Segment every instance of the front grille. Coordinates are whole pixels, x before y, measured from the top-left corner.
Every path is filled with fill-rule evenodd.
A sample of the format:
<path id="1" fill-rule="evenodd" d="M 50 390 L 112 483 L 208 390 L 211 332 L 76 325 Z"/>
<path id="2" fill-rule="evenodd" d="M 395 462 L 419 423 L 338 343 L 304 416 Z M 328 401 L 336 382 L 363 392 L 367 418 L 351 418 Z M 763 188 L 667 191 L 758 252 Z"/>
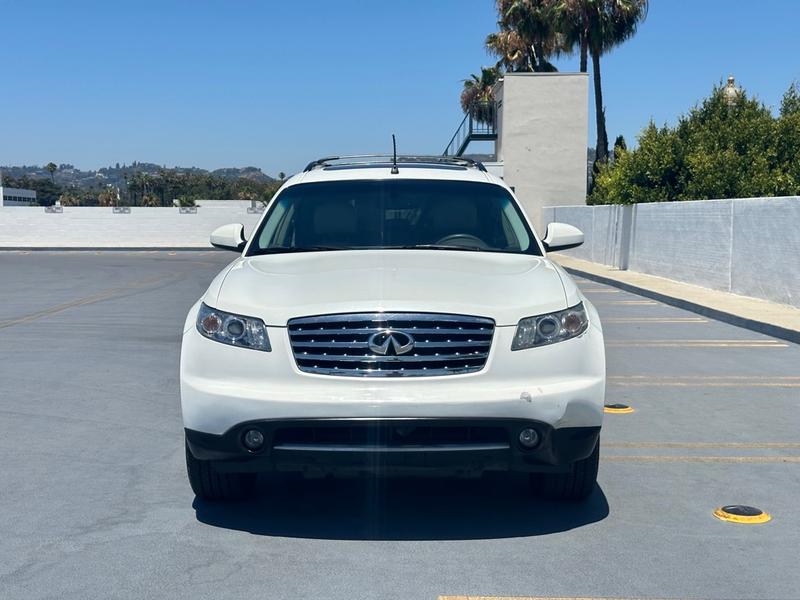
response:
<path id="1" fill-rule="evenodd" d="M 430 376 L 470 373 L 481 370 L 486 363 L 494 331 L 494 321 L 486 318 L 459 315 L 420 313 L 355 313 L 297 318 L 288 321 L 289 336 L 297 366 L 301 371 L 327 375 L 377 377 Z M 386 345 L 383 350 L 374 350 L 375 345 Z M 406 343 L 413 340 L 413 346 L 409 350 Z"/>

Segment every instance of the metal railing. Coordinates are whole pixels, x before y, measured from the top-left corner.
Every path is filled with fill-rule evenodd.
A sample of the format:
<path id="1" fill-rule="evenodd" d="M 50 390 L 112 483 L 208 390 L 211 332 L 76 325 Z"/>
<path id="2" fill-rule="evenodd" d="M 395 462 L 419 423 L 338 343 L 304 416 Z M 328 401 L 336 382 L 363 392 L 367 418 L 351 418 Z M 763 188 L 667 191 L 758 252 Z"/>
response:
<path id="1" fill-rule="evenodd" d="M 457 129 L 444 151 L 442 156 L 461 156 L 471 141 L 479 140 L 484 141 L 496 140 L 497 136 L 497 104 L 493 102 L 477 102 L 472 105 Z"/>

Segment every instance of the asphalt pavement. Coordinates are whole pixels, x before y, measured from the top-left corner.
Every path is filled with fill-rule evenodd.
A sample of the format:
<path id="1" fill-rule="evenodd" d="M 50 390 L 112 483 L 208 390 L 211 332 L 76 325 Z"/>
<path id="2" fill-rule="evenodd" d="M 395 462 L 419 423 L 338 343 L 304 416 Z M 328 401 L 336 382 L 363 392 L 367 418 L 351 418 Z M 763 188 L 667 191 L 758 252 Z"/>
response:
<path id="1" fill-rule="evenodd" d="M 263 477 L 257 499 L 225 507 L 196 501 L 186 481 L 177 376 L 181 327 L 187 310 L 233 254 L 221 252 L 0 252 L 0 599 L 225 598 L 435 599 L 441 596 L 506 596 L 587 598 L 800 599 L 800 346 L 729 325 L 592 281 L 577 281 L 601 313 L 607 342 L 609 384 L 606 401 L 631 405 L 633 414 L 606 414 L 598 488 L 585 504 L 563 505 L 532 498 L 522 477 L 495 475 L 476 480 L 422 479 L 304 481 Z M 772 521 L 757 525 L 728 524 L 713 517 L 714 508 L 728 504 L 752 504 L 772 514 Z"/>

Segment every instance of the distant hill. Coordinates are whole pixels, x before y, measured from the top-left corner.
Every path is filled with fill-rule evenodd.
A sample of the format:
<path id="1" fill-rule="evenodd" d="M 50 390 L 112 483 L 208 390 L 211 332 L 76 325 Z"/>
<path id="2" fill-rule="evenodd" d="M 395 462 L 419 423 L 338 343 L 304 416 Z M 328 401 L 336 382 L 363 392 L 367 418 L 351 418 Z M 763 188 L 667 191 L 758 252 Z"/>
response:
<path id="1" fill-rule="evenodd" d="M 235 180 L 241 178 L 247 179 L 260 183 L 267 183 L 276 180 L 255 167 L 241 167 L 222 168 L 211 171 L 194 167 L 167 167 L 151 163 L 135 162 L 130 165 L 117 165 L 94 170 L 80 170 L 69 164 L 60 164 L 53 175 L 56 184 L 66 187 L 75 187 L 89 189 L 110 185 L 124 187 L 126 174 L 129 178 L 136 173 L 156 175 L 165 171 L 175 173 L 210 174 L 227 179 Z M 50 174 L 43 164 L 31 166 L 0 166 L 3 175 L 19 179 L 24 177 L 50 179 Z"/>

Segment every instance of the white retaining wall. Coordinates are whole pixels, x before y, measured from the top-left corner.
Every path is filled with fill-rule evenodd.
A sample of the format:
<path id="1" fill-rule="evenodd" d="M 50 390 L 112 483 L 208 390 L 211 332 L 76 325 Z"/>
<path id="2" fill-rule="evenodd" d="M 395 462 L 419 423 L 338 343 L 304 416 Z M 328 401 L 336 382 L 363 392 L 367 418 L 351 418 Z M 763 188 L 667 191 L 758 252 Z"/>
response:
<path id="1" fill-rule="evenodd" d="M 654 203 L 645 203 L 628 206 L 547 207 L 542 210 L 543 223 L 564 222 L 578 226 L 587 237 L 584 245 L 565 253 L 585 260 L 660 276 L 675 280 L 800 307 L 800 197 L 788 197 Z"/>
<path id="2" fill-rule="evenodd" d="M 63 207 L 62 213 L 46 213 L 43 207 L 0 207 L 0 248 L 78 248 L 82 247 L 101 248 L 210 248 L 209 235 L 214 229 L 227 223 L 243 223 L 248 237 L 261 215 L 248 212 L 249 202 L 238 202 L 228 205 L 199 206 L 194 213 L 183 213 L 175 207 L 132 207 L 129 214 L 116 214 L 111 207 Z"/>

